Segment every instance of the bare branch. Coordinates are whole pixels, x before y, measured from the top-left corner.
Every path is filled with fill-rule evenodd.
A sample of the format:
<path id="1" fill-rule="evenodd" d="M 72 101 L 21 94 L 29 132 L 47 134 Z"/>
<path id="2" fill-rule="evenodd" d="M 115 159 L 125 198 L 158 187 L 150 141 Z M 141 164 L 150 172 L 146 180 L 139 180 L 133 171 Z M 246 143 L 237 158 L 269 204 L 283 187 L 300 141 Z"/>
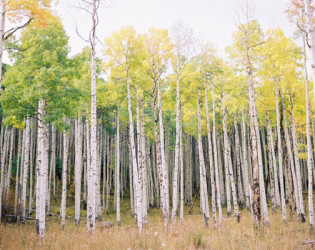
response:
<path id="1" fill-rule="evenodd" d="M 10 47 L 5 48 L 5 50 L 13 50 L 22 52 L 27 50 L 32 47 L 33 47 L 39 43 L 37 42 L 25 48 Z"/>
<path id="2" fill-rule="evenodd" d="M 30 23 L 33 19 L 34 18 L 30 18 L 27 22 L 20 26 L 13 28 L 10 29 L 4 33 L 2 38 L 4 41 L 8 39 L 10 37 L 17 31 L 29 25 Z"/>

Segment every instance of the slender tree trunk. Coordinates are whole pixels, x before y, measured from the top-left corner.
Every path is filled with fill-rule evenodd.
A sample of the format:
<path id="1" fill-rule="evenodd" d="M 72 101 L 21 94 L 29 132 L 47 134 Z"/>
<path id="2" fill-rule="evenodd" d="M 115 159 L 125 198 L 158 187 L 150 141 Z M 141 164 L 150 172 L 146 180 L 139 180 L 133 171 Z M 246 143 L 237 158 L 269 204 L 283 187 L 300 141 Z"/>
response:
<path id="1" fill-rule="evenodd" d="M 87 225 L 89 234 L 94 234 L 95 230 L 96 204 L 96 186 L 97 164 L 97 140 L 96 136 L 97 132 L 97 116 L 96 107 L 97 103 L 96 94 L 96 28 L 98 21 L 97 10 L 99 2 L 96 0 L 92 0 L 92 27 L 90 36 L 91 40 L 91 52 L 92 56 L 91 61 L 91 146 L 90 144 L 91 152 L 90 150 L 91 157 L 88 181 L 89 185 L 88 186 L 88 194 L 87 219 Z"/>
<path id="2" fill-rule="evenodd" d="M 116 187 L 115 185 L 116 191 L 116 212 L 117 224 L 119 227 L 121 223 L 120 218 L 120 182 L 119 178 L 120 168 L 120 137 L 119 114 L 119 101 L 117 107 L 116 126 L 116 168 Z"/>
<path id="3" fill-rule="evenodd" d="M 158 80 L 158 103 L 159 115 L 160 135 L 161 155 L 161 167 L 163 175 L 164 197 L 165 201 L 164 203 L 165 207 L 164 208 L 165 212 L 164 219 L 165 225 L 167 225 L 169 221 L 169 184 L 168 171 L 167 166 L 165 160 L 164 132 L 163 117 L 162 110 L 161 91 L 160 84 L 160 80 Z"/>
<path id="4" fill-rule="evenodd" d="M 82 127 L 81 114 L 78 115 L 80 116 L 76 119 L 75 124 L 75 175 L 75 224 L 79 226 L 80 220 L 80 211 L 81 185 L 81 179 L 82 173 L 81 175 L 82 163 Z"/>
<path id="5" fill-rule="evenodd" d="M 178 182 L 179 162 L 179 150 L 180 144 L 179 146 L 180 128 L 180 81 L 179 76 L 180 78 L 179 71 L 179 59 L 177 54 L 177 77 L 176 98 L 176 126 L 175 147 L 175 157 L 174 161 L 175 165 L 174 167 L 173 182 L 173 195 L 172 214 L 172 218 L 171 218 L 174 225 L 176 222 L 176 218 L 178 207 Z"/>
<path id="6" fill-rule="evenodd" d="M 108 153 L 107 149 L 108 145 L 108 138 L 107 133 L 104 133 L 103 146 L 103 180 L 102 195 L 103 193 L 102 198 L 103 214 L 105 214 L 106 203 L 105 202 L 106 190 L 105 192 L 106 182 L 106 173 L 107 161 Z"/>
<path id="7" fill-rule="evenodd" d="M 209 215 L 209 211 L 208 194 L 207 189 L 206 172 L 204 160 L 202 143 L 201 130 L 201 122 L 200 109 L 199 90 L 197 90 L 197 108 L 198 128 L 198 146 L 199 156 L 200 176 L 200 199 L 201 211 L 203 214 L 205 226 L 208 227 Z"/>
<path id="8" fill-rule="evenodd" d="M 282 156 L 282 152 L 281 133 L 280 120 L 279 107 L 278 92 L 277 81 L 275 81 L 275 86 L 276 102 L 276 106 L 277 126 L 277 131 L 278 151 L 279 172 L 280 186 L 280 193 L 281 199 L 282 217 L 284 222 L 286 222 L 286 214 L 285 199 L 284 188 L 283 175 Z"/>
<path id="9" fill-rule="evenodd" d="M 275 185 L 277 185 L 277 182 L 275 182 L 274 165 L 274 160 L 272 155 L 273 153 L 273 149 L 272 144 L 273 144 L 271 127 L 268 114 L 266 114 L 267 124 L 267 131 L 268 149 L 269 166 L 270 178 L 271 188 L 271 192 L 272 210 L 274 214 L 275 212 L 276 206 L 275 189 Z"/>
<path id="10" fill-rule="evenodd" d="M 218 155 L 216 139 L 215 114 L 215 99 L 214 82 L 212 82 L 212 102 L 213 122 L 213 129 L 212 133 L 213 149 L 214 155 L 213 153 L 214 159 L 215 178 L 216 184 L 217 205 L 219 213 L 219 224 L 221 228 L 222 226 L 222 211 L 221 196 L 220 179 L 219 174 Z"/>
<path id="11" fill-rule="evenodd" d="M 309 47 L 311 54 L 311 68 L 313 76 L 313 79 L 315 79 L 315 37 L 315 31 L 314 27 L 312 11 L 311 2 L 313 0 L 305 0 L 304 5 L 306 15 L 307 31 L 308 36 L 307 36 Z M 313 80 L 313 86 L 315 86 L 315 82 Z M 315 97 L 315 87 L 314 89 L 314 99 Z"/>
<path id="12" fill-rule="evenodd" d="M 131 102 L 130 87 L 129 76 L 129 72 L 127 69 L 127 89 L 128 103 L 129 123 L 129 133 L 131 149 L 132 160 L 133 168 L 133 182 L 135 187 L 136 193 L 136 207 L 135 212 L 138 224 L 138 228 L 140 233 L 142 230 L 142 213 L 140 204 L 141 196 L 141 191 L 139 185 L 139 176 L 137 160 L 135 144 L 134 133 L 134 128 L 132 114 Z"/>
<path id="13" fill-rule="evenodd" d="M 101 159 L 100 157 L 101 153 L 102 127 L 101 125 L 97 125 L 97 137 L 96 135 L 97 140 L 96 164 L 96 182 L 95 187 L 96 185 L 95 198 L 96 214 L 96 218 L 99 222 L 100 221 L 102 220 L 101 211 L 101 207 L 100 190 L 101 184 L 100 186 L 101 176 Z"/>
<path id="14" fill-rule="evenodd" d="M 29 153 L 30 135 L 30 120 L 28 116 L 27 115 L 26 121 L 25 134 L 26 138 L 25 139 L 24 158 L 24 177 L 22 192 L 22 213 L 21 218 L 23 222 L 25 219 L 26 198 L 26 191 L 28 174 L 29 160 Z"/>
<path id="15" fill-rule="evenodd" d="M 273 134 L 271 130 L 270 132 L 271 150 L 272 155 L 273 169 L 274 176 L 275 190 L 275 203 L 276 207 L 280 207 L 280 201 L 279 184 L 278 176 L 277 165 L 276 158 L 273 139 Z"/>
<path id="16" fill-rule="evenodd" d="M 143 203 L 143 210 L 142 214 L 143 218 L 143 223 L 147 224 L 148 222 L 148 217 L 147 212 L 148 208 L 147 203 L 147 174 L 146 165 L 147 167 L 146 160 L 146 156 L 145 137 L 144 133 L 143 116 L 143 107 L 141 102 L 141 111 L 140 130 L 140 137 L 141 145 L 138 146 L 141 147 L 142 155 L 142 160 L 141 158 L 142 164 L 142 182 L 143 190 L 142 188 L 143 194 L 143 199 L 142 197 Z"/>
<path id="17" fill-rule="evenodd" d="M 303 43 L 304 47 L 303 45 L 304 58 L 303 58 L 305 78 L 305 84 L 306 106 L 306 128 L 307 150 L 307 162 L 308 184 L 308 201 L 309 215 L 310 231 L 313 232 L 314 228 L 314 218 L 313 197 L 313 173 L 314 165 L 313 167 L 314 162 L 312 148 L 310 130 L 310 120 L 311 114 L 309 98 L 308 74 L 307 70 L 306 61 L 305 40 L 304 36 Z M 312 20 L 308 14 L 308 21 L 311 26 L 312 24 Z M 309 0 L 306 1 L 307 5 L 309 13 L 310 11 L 309 4 Z M 315 59 L 314 62 L 315 64 Z M 314 67 L 313 70 L 314 72 Z"/>
<path id="18" fill-rule="evenodd" d="M 239 132 L 237 123 L 236 119 L 236 115 L 234 113 L 234 120 L 235 138 L 235 152 L 236 156 L 237 174 L 238 178 L 237 179 L 238 190 L 239 200 L 240 206 L 243 206 L 244 202 L 244 196 L 242 184 L 241 179 L 241 168 L 242 162 L 241 157 L 242 159 L 241 153 L 241 149 L 239 137 Z"/>
<path id="19" fill-rule="evenodd" d="M 54 168 L 55 160 L 56 140 L 55 142 L 56 138 L 54 125 L 52 125 L 51 128 L 51 146 L 50 163 L 49 173 L 48 186 L 48 196 L 47 201 L 48 199 L 47 210 L 47 214 L 51 213 L 50 212 L 51 189 L 51 185 Z"/>
<path id="20" fill-rule="evenodd" d="M 208 92 L 206 82 L 206 76 L 204 76 L 205 99 L 206 109 L 207 129 L 208 144 L 209 164 L 210 174 L 211 188 L 212 208 L 213 218 L 214 226 L 216 227 L 217 220 L 216 217 L 216 197 L 215 192 L 216 186 L 215 188 L 214 171 L 213 155 L 212 148 L 211 135 L 210 126 L 209 110 L 208 99 Z"/>
<path id="21" fill-rule="evenodd" d="M 137 154 L 138 172 L 139 179 L 138 180 L 138 184 L 140 191 L 140 207 L 138 207 L 138 210 L 141 210 L 142 222 L 143 220 L 144 211 L 143 200 L 143 175 L 142 148 L 141 143 L 142 145 L 141 138 L 140 118 L 139 105 L 139 100 L 138 89 L 136 90 L 137 94 L 136 119 L 137 125 L 136 123 L 137 139 Z"/>
<path id="22" fill-rule="evenodd" d="M 90 183 L 90 178 L 89 180 L 90 173 L 91 159 L 91 155 L 90 136 L 90 132 L 89 115 L 89 109 L 87 104 L 86 113 L 85 127 L 86 129 L 86 150 L 86 174 L 87 190 L 88 191 Z M 90 197 L 87 191 L 87 205 L 88 204 L 90 204 L 90 200 L 89 202 Z M 88 209 L 87 207 L 86 209 Z"/>
<path id="23" fill-rule="evenodd" d="M 249 199 L 250 194 L 249 189 L 248 170 L 247 148 L 246 141 L 246 129 L 244 112 L 242 109 L 242 146 L 243 152 L 242 150 L 243 164 L 242 170 L 243 177 L 243 181 L 245 192 L 245 197 L 247 210 L 249 211 L 250 202 Z"/>
<path id="24" fill-rule="evenodd" d="M 156 88 L 156 83 L 154 80 L 153 85 L 153 90 L 154 88 L 152 100 L 153 99 L 154 120 L 154 127 L 155 147 L 155 152 L 157 169 L 157 179 L 159 183 L 159 204 L 161 208 L 164 217 L 166 216 L 165 209 L 165 196 L 163 180 L 163 175 L 161 159 L 161 148 L 160 139 L 158 133 L 158 116 L 156 92 L 155 90 Z"/>
<path id="25" fill-rule="evenodd" d="M 184 148 L 182 137 L 182 119 L 180 115 L 180 223 L 183 224 L 184 216 L 184 167 L 183 146 Z"/>
<path id="26" fill-rule="evenodd" d="M 285 136 L 284 122 L 283 122 L 285 117 L 284 116 L 284 107 L 283 102 L 282 91 L 278 91 L 280 92 L 281 100 L 281 123 L 280 121 L 281 127 L 281 133 L 283 144 L 283 153 L 285 165 L 285 173 L 286 187 L 289 205 L 289 209 L 290 211 L 289 215 L 291 220 L 293 213 L 293 198 L 292 183 L 291 176 L 289 168 L 290 168 L 289 158 L 288 153 L 289 155 L 289 149 L 288 144 L 290 143 Z"/>
<path id="27" fill-rule="evenodd" d="M 134 216 L 135 216 L 135 198 L 134 193 L 133 176 L 133 164 L 132 153 L 130 141 L 129 139 L 128 159 L 129 165 L 129 175 L 130 193 L 130 197 L 131 215 Z"/>
<path id="28" fill-rule="evenodd" d="M 282 100 L 283 110 L 284 129 L 286 143 L 288 151 L 290 162 L 290 168 L 289 175 L 292 176 L 293 183 L 293 187 L 295 199 L 297 215 L 300 216 L 301 212 L 300 205 L 300 197 L 299 197 L 297 184 L 295 167 L 294 162 L 292 150 L 291 142 L 288 130 L 287 124 L 285 111 L 283 102 Z"/>
<path id="29" fill-rule="evenodd" d="M 299 217 L 301 222 L 305 222 L 305 215 L 304 206 L 302 189 L 301 172 L 300 163 L 298 155 L 298 148 L 297 143 L 296 130 L 295 123 L 293 101 L 291 93 L 290 92 L 291 108 L 291 123 L 292 135 L 294 154 L 295 166 L 296 170 L 297 188 L 300 205 L 300 212 Z"/>
<path id="30" fill-rule="evenodd" d="M 224 162 L 225 174 L 226 192 L 226 196 L 227 212 L 227 216 L 230 216 L 231 214 L 231 185 L 229 175 L 229 164 L 230 150 L 228 140 L 227 130 L 226 119 L 226 112 L 224 102 L 224 93 L 222 93 L 222 110 L 223 122 L 224 142 Z"/>
<path id="31" fill-rule="evenodd" d="M 9 162 L 7 176 L 5 183 L 5 205 L 7 206 L 9 201 L 10 183 L 10 179 L 12 172 L 12 163 L 13 153 L 15 146 L 15 130 L 13 127 L 11 130 L 10 148 Z"/>
<path id="32" fill-rule="evenodd" d="M 261 206 L 264 223 L 264 225 L 269 226 L 270 222 L 269 221 L 269 217 L 267 207 L 267 203 L 265 187 L 264 174 L 263 166 L 262 153 L 262 148 L 261 144 L 260 133 L 258 123 L 257 114 L 256 103 L 254 106 L 254 117 L 255 127 L 257 139 L 258 159 L 258 163 L 259 169 L 258 167 L 259 173 L 259 186 L 260 192 Z M 254 88 L 253 91 L 254 93 Z"/>
<path id="33" fill-rule="evenodd" d="M 63 155 L 62 174 L 62 190 L 61 205 L 60 209 L 61 223 L 61 228 L 64 229 L 65 225 L 65 220 L 66 206 L 66 202 L 67 182 L 67 177 L 68 165 L 67 167 L 68 159 L 69 139 L 68 131 L 65 131 L 64 129 L 63 136 Z M 65 123 L 68 123 L 66 119 L 65 117 Z"/>
<path id="34" fill-rule="evenodd" d="M 111 162 L 111 140 L 109 137 L 108 154 L 107 168 L 106 177 L 106 212 L 107 216 L 109 213 L 109 209 L 110 195 L 110 183 L 111 173 L 110 175 L 111 168 L 110 170 Z"/>
<path id="35" fill-rule="evenodd" d="M 15 181 L 16 179 L 15 186 L 15 200 L 14 211 L 14 215 L 17 216 L 18 197 L 19 183 L 19 172 L 21 155 L 22 141 L 23 135 L 23 131 L 19 130 L 18 143 L 18 154 L 17 159 L 16 172 L 16 176 Z M 3 140 L 2 138 L 4 126 L 2 124 L 1 133 L 1 145 L 3 144 Z"/>
<path id="36" fill-rule="evenodd" d="M 252 76 L 251 66 L 249 54 L 248 40 L 247 39 L 248 34 L 246 32 L 245 40 L 246 38 L 246 54 L 247 72 L 249 91 L 249 105 L 250 127 L 250 135 L 252 147 L 253 170 L 253 176 L 252 195 L 252 202 L 251 204 L 254 215 L 254 219 L 256 226 L 260 223 L 261 219 L 261 204 L 259 176 L 259 158 L 258 154 L 259 154 L 257 147 L 259 134 L 257 134 L 255 123 L 256 123 L 257 117 L 255 112 L 256 110 L 255 95 Z"/>
<path id="37" fill-rule="evenodd" d="M 1 169 L 0 186 L 0 218 L 2 214 L 2 197 L 4 182 L 5 164 L 5 157 L 8 145 L 8 141 L 7 137 L 8 131 L 9 130 L 5 129 L 4 140 L 2 147 L 0 147 L 1 153 Z M 0 224 L 1 222 L 1 217 L 0 219 Z M 2 126 L 4 126 L 3 124 Z"/>
<path id="38" fill-rule="evenodd" d="M 37 232 L 42 240 L 45 238 L 45 203 L 46 187 L 47 187 L 45 175 L 47 175 L 47 166 L 45 165 L 46 161 L 46 136 L 45 113 L 45 100 L 41 99 L 38 104 L 38 126 L 37 147 L 37 151 L 36 170 L 37 174 L 36 189 L 36 224 Z"/>

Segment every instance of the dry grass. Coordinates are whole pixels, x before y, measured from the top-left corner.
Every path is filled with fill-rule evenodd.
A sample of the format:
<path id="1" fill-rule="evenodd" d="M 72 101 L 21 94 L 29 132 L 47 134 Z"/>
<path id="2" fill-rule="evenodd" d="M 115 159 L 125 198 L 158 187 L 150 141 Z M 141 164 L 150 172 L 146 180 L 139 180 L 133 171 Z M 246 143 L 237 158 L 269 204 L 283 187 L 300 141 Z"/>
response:
<path id="1" fill-rule="evenodd" d="M 195 207 L 192 215 L 188 215 L 186 210 L 183 226 L 178 222 L 175 226 L 164 227 L 162 218 L 158 209 L 151 209 L 149 215 L 149 223 L 144 229 L 142 233 L 138 235 L 138 229 L 129 213 L 128 207 L 129 201 L 125 201 L 122 205 L 122 227 L 115 226 L 109 229 L 103 229 L 97 228 L 94 237 L 88 235 L 85 221 L 82 221 L 80 226 L 75 226 L 73 220 L 68 220 L 64 231 L 60 229 L 59 219 L 54 217 L 48 217 L 46 224 L 46 238 L 44 243 L 40 243 L 35 232 L 35 221 L 29 221 L 24 224 L 4 224 L 0 225 L 0 249 L 199 249 L 300 249 L 307 249 L 313 247 L 310 245 L 300 245 L 301 240 L 315 239 L 309 234 L 308 223 L 300 223 L 294 218 L 285 225 L 282 221 L 280 209 L 276 214 L 270 214 L 271 225 L 267 228 L 262 227 L 258 229 L 253 226 L 251 214 L 244 210 L 242 211 L 241 222 L 239 224 L 235 217 L 224 217 L 223 227 L 215 229 L 211 224 L 208 228 L 204 228 L 202 217 L 198 211 L 198 206 Z M 103 220 L 115 222 L 115 214 L 113 213 Z M 75 209 L 72 207 L 66 209 L 70 212 Z"/>

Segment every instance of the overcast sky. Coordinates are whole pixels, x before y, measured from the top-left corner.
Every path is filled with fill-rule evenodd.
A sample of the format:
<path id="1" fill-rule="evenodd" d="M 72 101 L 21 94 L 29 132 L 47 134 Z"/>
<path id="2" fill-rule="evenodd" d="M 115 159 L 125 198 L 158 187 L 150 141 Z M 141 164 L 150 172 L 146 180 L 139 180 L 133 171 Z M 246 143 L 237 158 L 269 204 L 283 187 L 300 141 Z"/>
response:
<path id="1" fill-rule="evenodd" d="M 237 18 L 237 11 L 240 1 L 238 0 L 110 0 L 110 6 L 106 8 L 102 7 L 99 11 L 100 23 L 97 29 L 97 36 L 103 42 L 105 37 L 109 36 L 114 31 L 118 31 L 122 26 L 133 25 L 138 32 L 143 33 L 150 27 L 169 29 L 175 22 L 180 20 L 191 26 L 197 37 L 202 37 L 203 40 L 211 42 L 216 46 L 221 56 L 224 54 L 224 48 L 232 43 L 232 33 L 236 30 L 235 21 Z M 89 15 L 78 9 L 73 7 L 73 2 L 81 0 L 60 0 L 56 10 L 58 14 L 61 18 L 66 31 L 70 38 L 71 55 L 78 53 L 83 47 L 87 45 L 76 33 L 76 23 L 81 36 L 86 36 L 91 24 L 91 19 Z M 290 24 L 284 11 L 288 4 L 288 0 L 248 0 L 249 4 L 255 7 L 255 15 L 264 29 L 279 27 L 284 31 L 287 36 L 291 36 L 295 28 L 293 24 Z"/>

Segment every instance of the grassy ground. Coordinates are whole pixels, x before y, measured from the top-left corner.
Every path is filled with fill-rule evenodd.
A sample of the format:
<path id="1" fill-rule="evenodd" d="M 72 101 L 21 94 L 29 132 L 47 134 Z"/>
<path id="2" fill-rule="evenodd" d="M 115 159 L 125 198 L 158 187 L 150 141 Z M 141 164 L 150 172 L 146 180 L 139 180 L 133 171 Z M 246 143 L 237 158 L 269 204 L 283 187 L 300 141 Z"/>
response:
<path id="1" fill-rule="evenodd" d="M 35 232 L 35 221 L 28 221 L 24 224 L 0 224 L 0 249 L 196 249 L 200 248 L 211 249 L 308 249 L 312 247 L 311 245 L 301 245 L 300 241 L 304 240 L 315 239 L 315 235 L 310 235 L 308 222 L 304 223 L 300 223 L 294 218 L 285 224 L 282 221 L 282 217 L 280 209 L 275 215 L 270 212 L 270 217 L 271 225 L 267 228 L 254 229 L 251 214 L 245 210 L 242 211 L 240 224 L 235 217 L 223 217 L 223 228 L 214 228 L 211 221 L 208 228 L 204 227 L 202 217 L 199 212 L 198 204 L 194 207 L 192 215 L 188 215 L 188 208 L 185 208 L 184 225 L 179 224 L 178 217 L 176 225 L 171 225 L 166 229 L 159 209 L 151 209 L 149 213 L 149 223 L 144 229 L 142 233 L 138 235 L 138 230 L 133 218 L 130 215 L 129 204 L 129 200 L 125 200 L 122 204 L 121 211 L 122 211 L 121 218 L 122 225 L 102 230 L 97 226 L 95 236 L 88 236 L 87 231 L 86 222 L 83 218 L 80 226 L 74 226 L 74 219 L 69 219 L 64 230 L 60 229 L 59 217 L 47 217 L 46 226 L 46 238 L 44 243 L 40 243 Z M 68 198 L 67 215 L 74 216 L 74 207 L 71 199 Z M 112 211 L 109 216 L 103 216 L 103 221 L 111 221 L 115 223 L 115 215 Z M 59 212 L 59 207 L 54 203 L 52 208 L 53 212 Z M 86 211 L 81 211 L 84 217 Z M 226 214 L 225 209 L 223 214 Z"/>

